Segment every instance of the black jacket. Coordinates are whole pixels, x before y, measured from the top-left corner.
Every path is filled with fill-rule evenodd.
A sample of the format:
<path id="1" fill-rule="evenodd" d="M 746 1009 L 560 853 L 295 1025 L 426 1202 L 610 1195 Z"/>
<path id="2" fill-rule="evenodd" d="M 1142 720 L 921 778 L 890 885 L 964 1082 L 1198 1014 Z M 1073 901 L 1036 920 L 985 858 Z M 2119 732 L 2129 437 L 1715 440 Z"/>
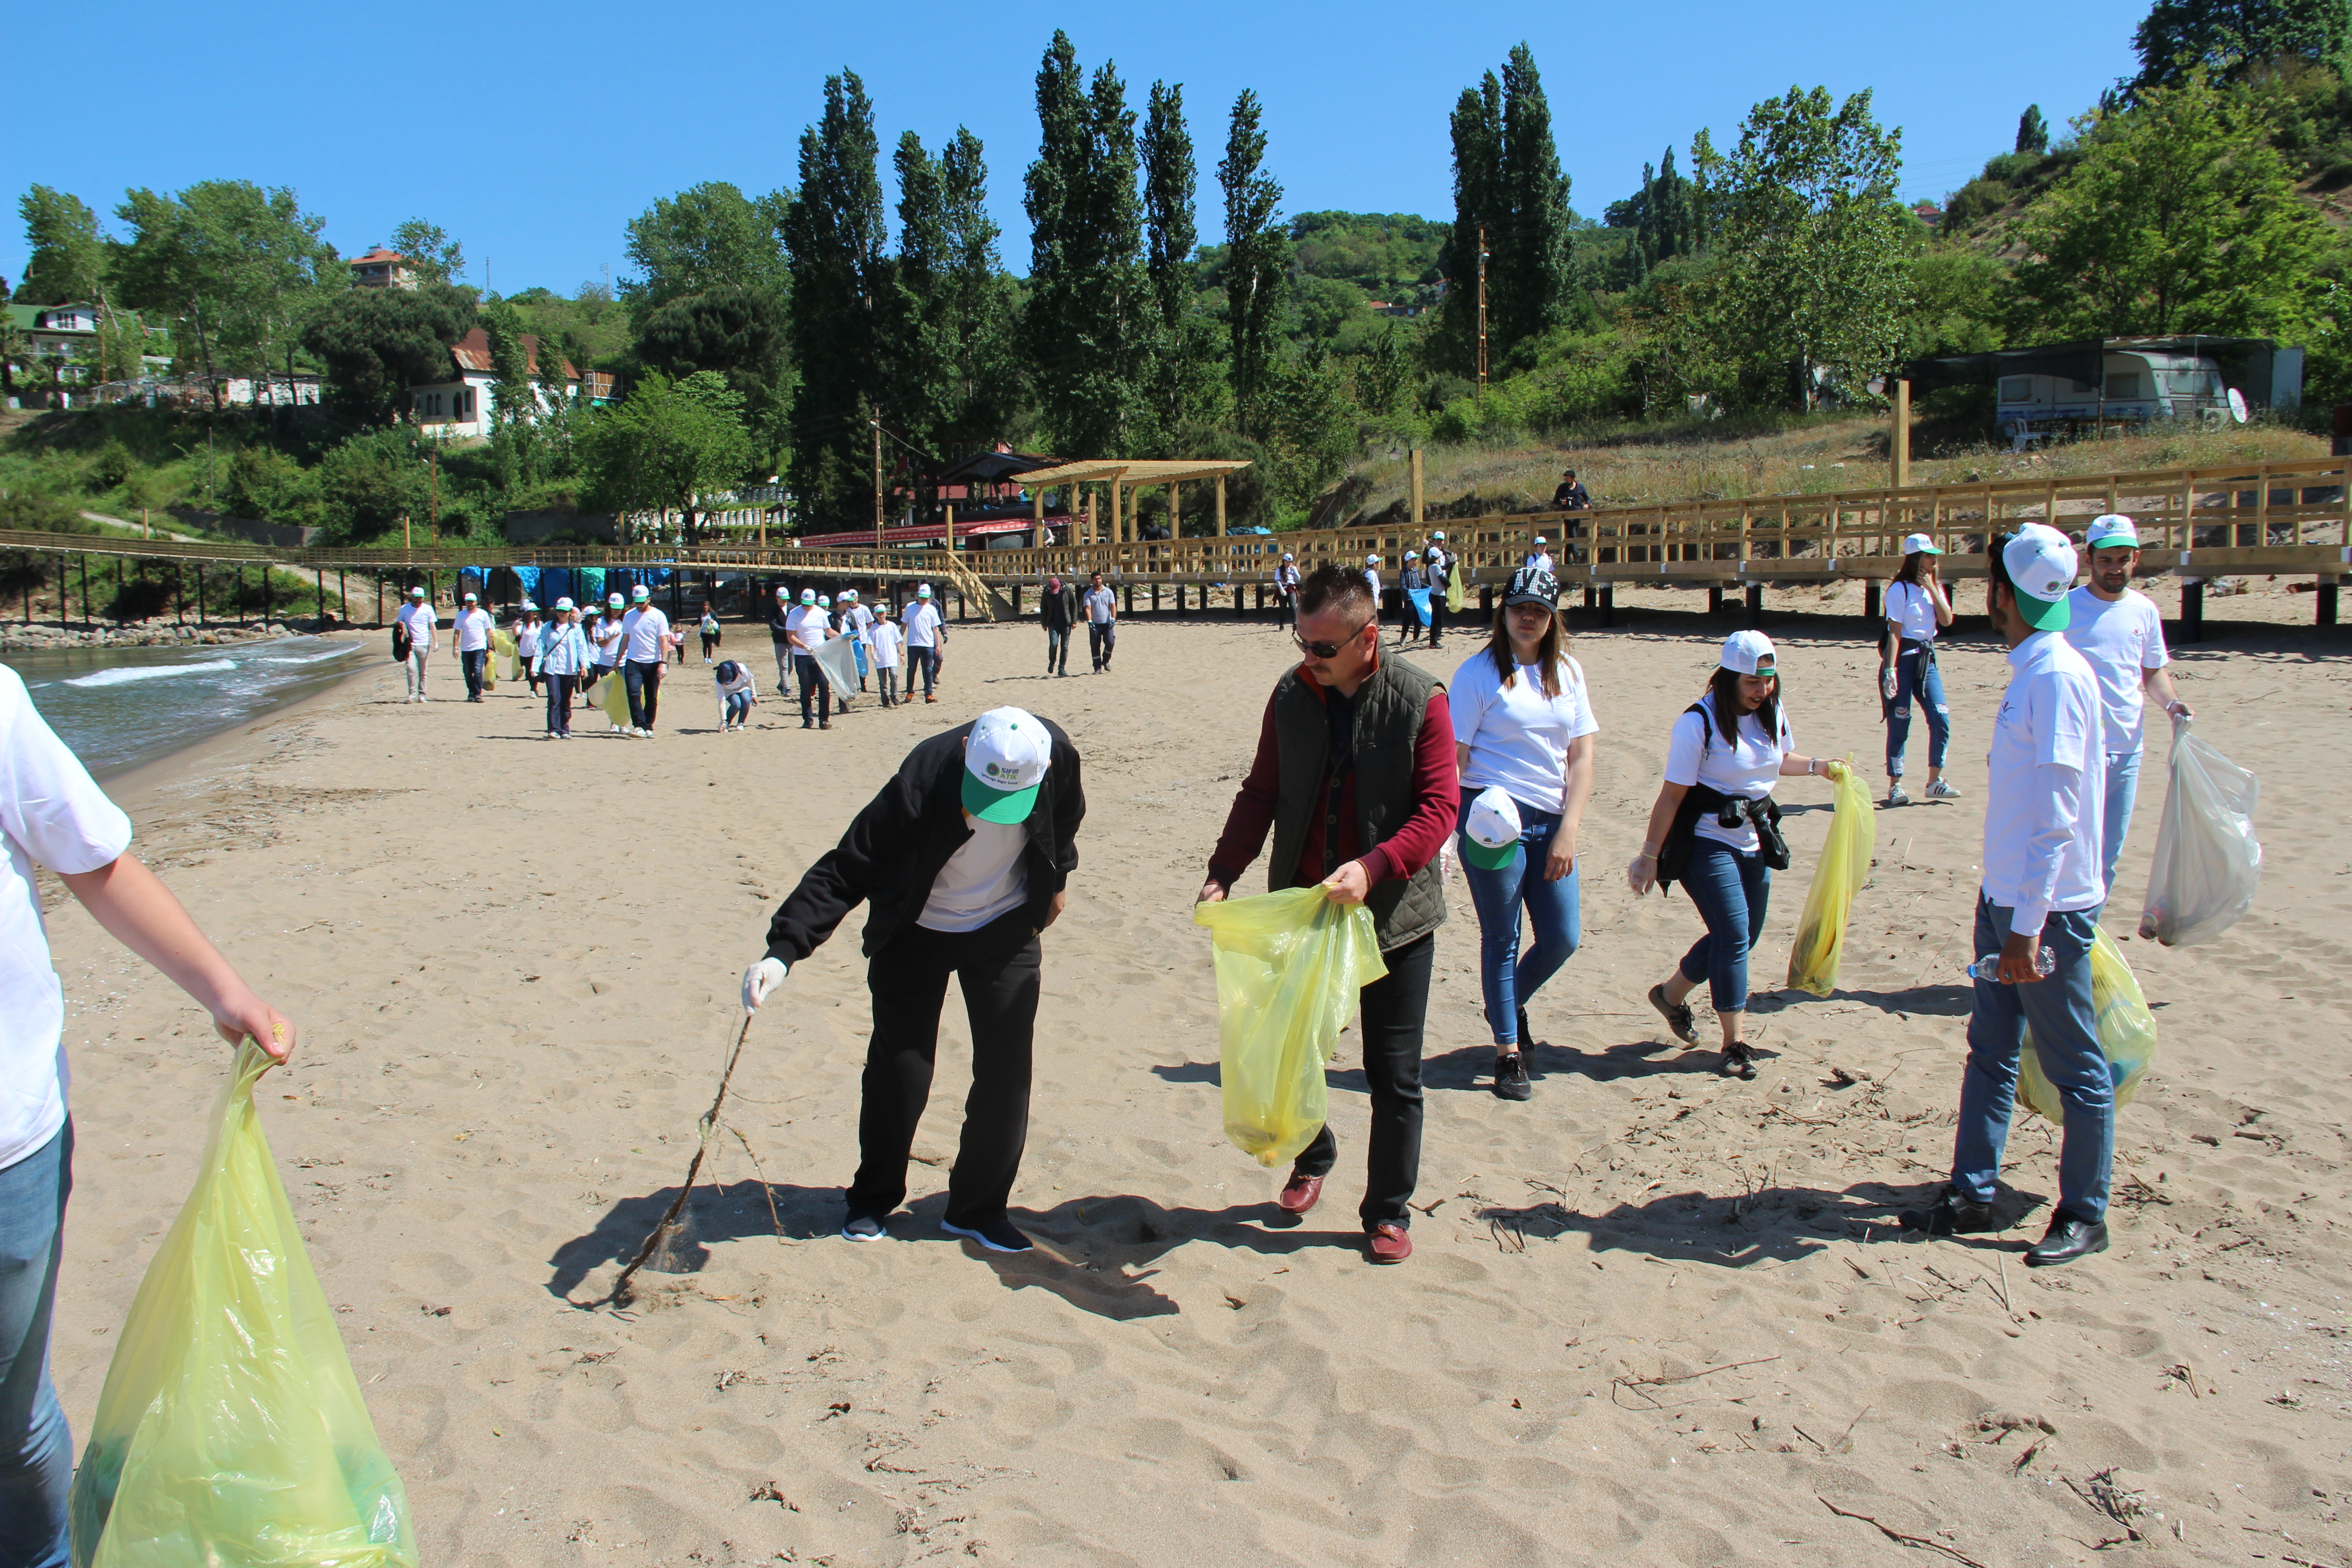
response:
<path id="1" fill-rule="evenodd" d="M 1040 608 L 1043 624 L 1047 629 L 1070 630 L 1076 619 L 1077 593 L 1073 585 L 1066 581 L 1060 588 L 1041 590 Z"/>
<path id="2" fill-rule="evenodd" d="M 916 922 L 943 867 L 972 835 L 961 811 L 965 739 L 974 726 L 970 721 L 922 742 L 906 758 L 898 773 L 855 818 L 836 847 L 814 864 L 772 920 L 767 953 L 793 964 L 803 961 L 827 940 L 857 902 L 871 904 L 861 951 L 874 956 Z M 1085 811 L 1078 754 L 1064 731 L 1050 721 L 1042 721 L 1052 740 L 1051 763 L 1025 826 L 1028 913 L 1034 928 L 1045 927 L 1054 896 L 1062 890 L 1078 861 L 1074 841 Z"/>

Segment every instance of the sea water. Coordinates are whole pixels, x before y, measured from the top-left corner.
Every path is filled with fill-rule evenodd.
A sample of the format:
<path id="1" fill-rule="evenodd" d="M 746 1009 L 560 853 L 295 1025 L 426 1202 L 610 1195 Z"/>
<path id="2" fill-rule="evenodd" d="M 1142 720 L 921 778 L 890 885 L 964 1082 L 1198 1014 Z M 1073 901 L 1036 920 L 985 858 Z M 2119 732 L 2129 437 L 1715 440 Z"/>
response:
<path id="1" fill-rule="evenodd" d="M 8 651 L 0 658 L 24 679 L 37 710 L 96 777 L 103 778 L 134 768 L 320 689 L 354 668 L 363 651 L 359 644 L 291 636 L 265 641 L 193 647 L 89 648 Z"/>

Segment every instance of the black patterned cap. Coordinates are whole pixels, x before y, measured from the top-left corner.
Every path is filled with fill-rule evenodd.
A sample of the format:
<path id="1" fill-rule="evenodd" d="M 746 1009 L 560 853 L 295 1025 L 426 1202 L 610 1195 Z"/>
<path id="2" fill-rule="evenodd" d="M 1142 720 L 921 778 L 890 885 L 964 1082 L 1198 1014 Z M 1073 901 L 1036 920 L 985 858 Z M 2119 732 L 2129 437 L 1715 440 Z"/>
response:
<path id="1" fill-rule="evenodd" d="M 1506 606 L 1525 603 L 1538 603 L 1548 609 L 1557 611 L 1558 591 L 1556 580 L 1552 573 L 1537 566 L 1524 566 L 1514 572 L 1507 586 L 1504 601 Z"/>

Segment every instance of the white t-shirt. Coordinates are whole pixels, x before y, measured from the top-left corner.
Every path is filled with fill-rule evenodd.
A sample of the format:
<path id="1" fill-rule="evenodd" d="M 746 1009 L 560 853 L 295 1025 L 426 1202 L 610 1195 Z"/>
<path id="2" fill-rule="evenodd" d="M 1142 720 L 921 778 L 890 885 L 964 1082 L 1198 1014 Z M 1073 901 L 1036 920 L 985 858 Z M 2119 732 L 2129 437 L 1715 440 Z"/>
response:
<path id="1" fill-rule="evenodd" d="M 757 689 L 751 665 L 743 661 L 734 661 L 736 675 L 731 681 L 722 677 L 716 678 L 716 687 L 720 697 L 740 692 L 749 694 L 756 700 Z"/>
<path id="2" fill-rule="evenodd" d="M 796 652 L 814 654 L 824 644 L 830 633 L 830 616 L 824 608 L 814 605 L 803 605 L 793 611 L 787 621 L 788 628 L 801 638 L 803 646 Z"/>
<path id="3" fill-rule="evenodd" d="M 398 613 L 394 620 L 406 627 L 411 640 L 412 650 L 430 651 L 436 640 L 436 615 L 429 605 L 412 603 Z"/>
<path id="4" fill-rule="evenodd" d="M 517 625 L 514 631 L 518 658 L 528 658 L 534 657 L 538 651 L 543 623 L 525 622 Z"/>
<path id="5" fill-rule="evenodd" d="M 1116 598 L 1113 590 L 1106 586 L 1098 589 L 1090 589 L 1082 595 L 1081 603 L 1087 620 L 1095 625 L 1109 625 L 1116 619 Z"/>
<path id="6" fill-rule="evenodd" d="M 910 647 L 928 647 L 935 646 L 940 616 L 936 605 L 929 600 L 918 599 L 908 605 L 903 614 L 905 644 Z"/>
<path id="7" fill-rule="evenodd" d="M 2002 698 L 1992 735 L 1984 837 L 1982 889 L 1992 903 L 2013 910 L 2011 931 L 2038 934 L 2050 910 L 2080 911 L 2098 907 L 2106 897 L 2102 867 L 2104 773 L 2098 681 L 2087 661 L 2059 632 L 2033 633 L 2007 655 L 2013 673 Z"/>
<path id="8" fill-rule="evenodd" d="M 667 652 L 667 642 L 670 627 L 665 613 L 649 604 L 632 610 L 623 620 L 625 657 L 630 662 L 660 662 Z"/>
<path id="9" fill-rule="evenodd" d="M 846 632 L 859 642 L 870 646 L 870 630 L 873 614 L 861 603 L 851 605 L 844 614 Z"/>
<path id="10" fill-rule="evenodd" d="M 1368 567 L 1362 572 L 1370 586 L 1374 601 L 1378 604 L 1382 593 L 1382 586 L 1381 575 L 1377 570 Z"/>
<path id="11" fill-rule="evenodd" d="M 482 651 L 488 649 L 492 620 L 488 613 L 478 608 L 461 611 L 456 616 L 454 628 L 459 652 Z"/>
<path id="12" fill-rule="evenodd" d="M 1491 654 L 1483 648 L 1462 664 L 1447 685 L 1455 740 L 1470 748 L 1470 757 L 1461 783 L 1465 795 L 1494 786 L 1503 787 L 1522 808 L 1556 816 L 1560 810 L 1570 742 L 1598 731 L 1583 673 L 1578 662 L 1563 654 L 1559 671 L 1559 697 L 1545 696 L 1538 665 L 1518 665 L 1510 688 L 1503 687 Z"/>
<path id="13" fill-rule="evenodd" d="M 715 638 L 720 636 L 721 629 L 720 624 L 714 615 L 707 612 L 701 617 L 698 624 L 698 632 L 701 637 Z"/>
<path id="14" fill-rule="evenodd" d="M 56 1135 L 65 1120 L 68 1064 L 62 1036 L 64 989 L 52 963 L 32 868 L 37 863 L 60 873 L 85 873 L 109 865 L 128 849 L 132 826 L 34 709 L 19 674 L 0 666 L 0 835 L 7 842 L 8 862 L 5 883 L 0 885 L 0 1169 L 32 1155 Z"/>
<path id="15" fill-rule="evenodd" d="M 895 623 L 886 620 L 877 620 L 871 627 L 869 637 L 875 665 L 880 668 L 896 668 L 898 663 L 898 649 L 902 641 L 902 636 Z"/>
<path id="16" fill-rule="evenodd" d="M 1935 600 L 1924 585 L 1895 581 L 1888 584 L 1884 595 L 1884 616 L 1885 620 L 1895 625 L 1900 637 L 1924 641 L 1933 640 L 1938 630 Z"/>
<path id="17" fill-rule="evenodd" d="M 602 666 L 611 666 L 618 663 L 625 632 L 625 617 L 606 619 L 600 616 L 588 630 L 596 647 L 596 662 Z"/>
<path id="18" fill-rule="evenodd" d="M 1794 749 L 1791 729 L 1784 707 L 1778 711 L 1778 737 L 1767 734 L 1757 713 L 1743 714 L 1738 721 L 1737 746 L 1726 744 L 1717 721 L 1686 710 L 1675 721 L 1664 771 L 1664 782 L 1686 786 L 1703 784 L 1725 795 L 1761 799 L 1774 793 L 1781 758 Z M 1698 816 L 1696 834 L 1750 853 L 1758 848 L 1759 839 L 1753 826 L 1744 821 L 1736 831 L 1722 828 L 1712 813 Z M 1700 706 L 1713 715 L 1712 693 L 1700 700 Z"/>
<path id="19" fill-rule="evenodd" d="M 1536 568 L 1549 573 L 1555 570 L 1553 557 L 1547 552 L 1536 552 L 1528 554 L 1524 561 L 1526 566 Z"/>
<path id="20" fill-rule="evenodd" d="M 973 836 L 950 858 L 935 880 L 918 924 L 932 931 L 960 932 L 976 930 L 1025 900 L 1026 871 L 1022 857 L 1028 838 L 1025 824 L 994 824 L 973 818 L 968 822 Z"/>
<path id="21" fill-rule="evenodd" d="M 2084 658 L 2097 680 L 2103 711 L 2103 751 L 2115 754 L 2140 751 L 2145 736 L 2144 672 L 2162 668 L 2170 662 L 2164 639 L 2159 608 L 2147 595 L 2127 588 L 2116 601 L 2104 600 L 2084 585 L 2074 588 L 2069 595 L 2070 621 L 2063 636 Z"/>

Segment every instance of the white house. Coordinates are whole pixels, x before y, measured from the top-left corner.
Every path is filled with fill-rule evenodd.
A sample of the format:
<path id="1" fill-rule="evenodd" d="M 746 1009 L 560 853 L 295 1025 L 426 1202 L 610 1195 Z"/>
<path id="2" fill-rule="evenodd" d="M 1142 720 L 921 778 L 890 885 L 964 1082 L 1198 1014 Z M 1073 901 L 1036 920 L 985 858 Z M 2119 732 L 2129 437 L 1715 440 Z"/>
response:
<path id="1" fill-rule="evenodd" d="M 478 326 L 451 349 L 452 378 L 443 381 L 410 386 L 412 416 L 425 433 L 447 439 L 487 437 L 491 432 L 496 415 L 495 378 L 487 331 Z M 529 359 L 529 373 L 534 384 L 532 418 L 553 408 L 552 397 L 559 386 L 542 377 L 537 336 L 524 333 L 521 340 Z M 559 359 L 562 395 L 568 398 L 579 393 L 579 374 L 568 361 Z"/>
<path id="2" fill-rule="evenodd" d="M 349 262 L 354 286 L 364 288 L 395 288 L 412 289 L 417 286 L 416 279 L 404 256 L 379 245 Z"/>

